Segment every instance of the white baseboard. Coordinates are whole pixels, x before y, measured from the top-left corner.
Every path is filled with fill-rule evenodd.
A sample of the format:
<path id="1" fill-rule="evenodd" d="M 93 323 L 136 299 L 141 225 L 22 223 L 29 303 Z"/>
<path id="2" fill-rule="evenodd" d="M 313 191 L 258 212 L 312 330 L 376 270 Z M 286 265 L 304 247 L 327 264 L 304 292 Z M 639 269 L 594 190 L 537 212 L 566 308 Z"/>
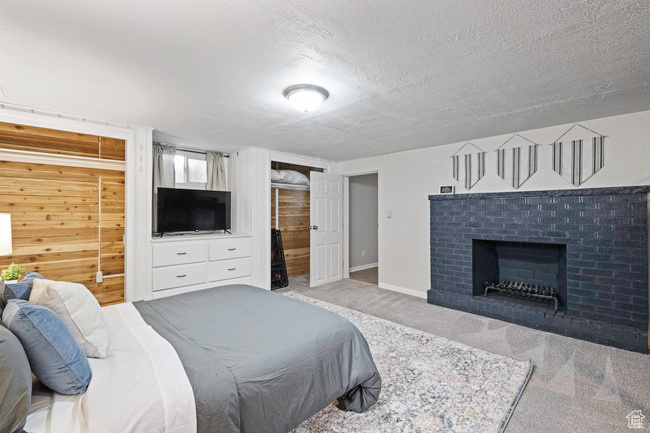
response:
<path id="1" fill-rule="evenodd" d="M 427 291 L 420 291 L 406 288 L 385 283 L 379 282 L 378 286 L 381 288 L 401 293 L 413 296 L 424 299 L 427 299 Z"/>
<path id="2" fill-rule="evenodd" d="M 356 272 L 362 270 L 373 268 L 378 266 L 378 263 L 372 263 L 370 264 L 362 265 L 349 268 L 349 272 Z"/>

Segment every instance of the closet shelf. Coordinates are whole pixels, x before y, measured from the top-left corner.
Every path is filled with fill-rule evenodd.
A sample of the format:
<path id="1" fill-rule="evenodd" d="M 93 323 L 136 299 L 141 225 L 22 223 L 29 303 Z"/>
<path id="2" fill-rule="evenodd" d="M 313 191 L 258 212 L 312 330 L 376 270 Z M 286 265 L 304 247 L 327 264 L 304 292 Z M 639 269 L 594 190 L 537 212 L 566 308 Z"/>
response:
<path id="1" fill-rule="evenodd" d="M 309 190 L 311 186 L 307 185 L 290 184 L 284 183 L 271 183 L 271 188 L 283 189 L 298 190 Z"/>

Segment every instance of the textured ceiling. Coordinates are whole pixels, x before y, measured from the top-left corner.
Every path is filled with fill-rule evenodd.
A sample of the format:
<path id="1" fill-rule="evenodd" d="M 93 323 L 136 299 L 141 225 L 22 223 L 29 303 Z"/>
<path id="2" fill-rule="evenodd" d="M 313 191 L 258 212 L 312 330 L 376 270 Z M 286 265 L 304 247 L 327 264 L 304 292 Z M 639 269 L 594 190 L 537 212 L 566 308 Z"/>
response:
<path id="1" fill-rule="evenodd" d="M 225 150 L 252 145 L 338 160 L 348 159 L 641 110 L 650 109 L 650 0 L 490 0 L 418 1 L 338 0 L 316 1 L 294 0 L 139 0 L 0 0 L 0 99 L 7 102 L 113 121 L 155 127 L 166 140 Z M 294 111 L 282 96 L 284 87 L 305 81 L 326 87 L 332 95 L 317 112 L 304 114 Z"/>

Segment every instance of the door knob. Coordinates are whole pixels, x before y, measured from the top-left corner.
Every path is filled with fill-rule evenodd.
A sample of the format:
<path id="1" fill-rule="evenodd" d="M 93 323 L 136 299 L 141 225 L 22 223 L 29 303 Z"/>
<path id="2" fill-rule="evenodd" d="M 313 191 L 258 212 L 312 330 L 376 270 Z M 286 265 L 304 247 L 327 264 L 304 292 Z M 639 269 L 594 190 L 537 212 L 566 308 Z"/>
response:
<path id="1" fill-rule="evenodd" d="M 318 230 L 318 226 L 316 225 L 312 225 L 314 226 L 310 226 L 311 229 L 315 231 Z"/>

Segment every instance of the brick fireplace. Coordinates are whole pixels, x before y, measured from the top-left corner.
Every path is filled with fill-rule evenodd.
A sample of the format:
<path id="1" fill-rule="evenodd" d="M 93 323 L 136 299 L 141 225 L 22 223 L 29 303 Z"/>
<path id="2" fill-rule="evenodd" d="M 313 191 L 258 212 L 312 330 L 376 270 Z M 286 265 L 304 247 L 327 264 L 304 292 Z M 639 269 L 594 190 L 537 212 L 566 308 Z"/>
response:
<path id="1" fill-rule="evenodd" d="M 447 195 L 430 196 L 431 287 L 427 302 L 512 322 L 542 330 L 644 353 L 648 352 L 648 196 L 650 187 L 609 188 L 526 192 Z M 490 284 L 518 286 L 521 293 L 499 292 L 484 289 Z M 532 292 L 547 293 L 551 290 L 559 305 L 558 311 L 554 309 L 552 299 L 532 296 Z"/>

